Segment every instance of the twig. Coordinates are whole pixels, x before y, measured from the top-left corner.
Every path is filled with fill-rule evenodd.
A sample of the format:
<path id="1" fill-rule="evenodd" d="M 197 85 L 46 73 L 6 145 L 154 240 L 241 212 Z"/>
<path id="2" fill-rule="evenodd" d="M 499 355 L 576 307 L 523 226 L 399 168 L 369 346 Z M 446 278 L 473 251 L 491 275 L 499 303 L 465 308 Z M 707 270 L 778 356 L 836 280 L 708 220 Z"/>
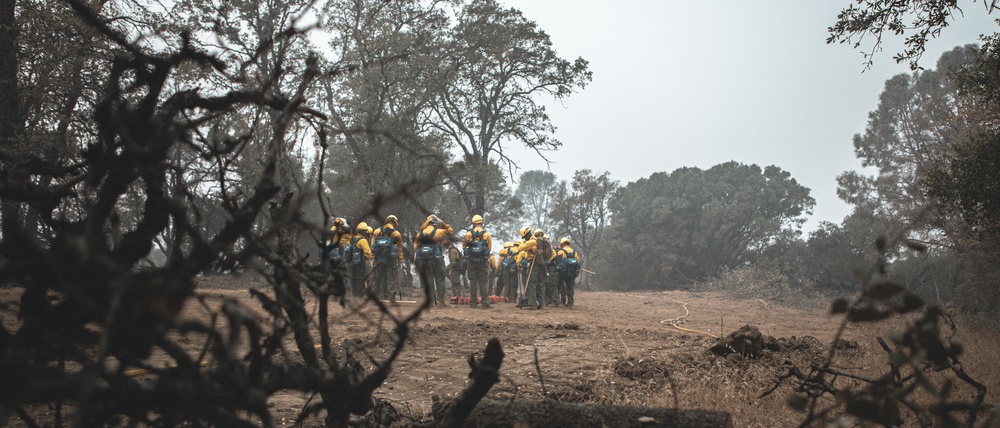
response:
<path id="1" fill-rule="evenodd" d="M 534 362 L 539 379 L 540 384 L 542 389 L 542 393 L 544 397 L 548 397 L 546 389 L 542 372 L 540 366 L 538 355 L 538 349 L 536 346 L 534 349 Z"/>

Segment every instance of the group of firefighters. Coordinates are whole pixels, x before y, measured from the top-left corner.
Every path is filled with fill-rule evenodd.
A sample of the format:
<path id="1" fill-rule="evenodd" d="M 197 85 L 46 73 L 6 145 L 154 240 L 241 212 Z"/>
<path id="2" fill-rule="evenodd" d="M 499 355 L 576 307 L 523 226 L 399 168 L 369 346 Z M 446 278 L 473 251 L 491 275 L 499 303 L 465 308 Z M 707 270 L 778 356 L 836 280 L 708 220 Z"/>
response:
<path id="1" fill-rule="evenodd" d="M 573 307 L 575 281 L 581 269 L 579 255 L 572 249 L 568 238 L 562 238 L 555 249 L 543 231 L 523 226 L 519 231 L 520 240 L 505 243 L 496 256 L 492 252 L 492 236 L 485 228 L 482 215 L 473 215 L 469 229 L 461 239 L 461 250 L 457 244 L 454 229 L 434 214 L 427 217 L 413 238 L 411 261 L 416 268 L 423 289 L 428 291 L 427 299 L 435 306 L 446 306 L 446 276 L 451 283 L 453 300 L 457 303 L 464 302 L 462 279 L 464 274 L 469 286 L 468 306 L 489 308 L 492 302 L 516 302 L 518 308 L 541 309 L 544 305 Z M 330 262 L 346 267 L 346 278 L 350 292 L 357 296 L 369 295 L 395 305 L 400 283 L 400 272 L 406 253 L 397 217 L 389 214 L 382 227 L 374 229 L 362 221 L 352 228 L 344 218 L 336 218 L 331 229 L 331 237 L 320 246 Z M 450 261 L 445 267 L 445 253 Z"/>

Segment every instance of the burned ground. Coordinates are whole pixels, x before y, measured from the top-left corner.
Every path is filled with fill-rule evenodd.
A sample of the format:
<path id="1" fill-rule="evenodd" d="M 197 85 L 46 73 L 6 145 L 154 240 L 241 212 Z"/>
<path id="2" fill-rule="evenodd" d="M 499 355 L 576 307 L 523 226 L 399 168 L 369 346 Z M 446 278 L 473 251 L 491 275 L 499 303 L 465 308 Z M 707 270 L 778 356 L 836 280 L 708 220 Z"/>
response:
<path id="1" fill-rule="evenodd" d="M 798 416 L 783 403 L 784 393 L 758 398 L 792 360 L 799 363 L 826 353 L 840 320 L 828 315 L 821 304 L 790 307 L 758 299 L 738 300 L 719 292 L 663 291 L 622 293 L 604 292 L 577 292 L 576 306 L 521 310 L 503 302 L 488 309 L 452 305 L 429 309 L 411 329 L 409 339 L 388 380 L 374 394 L 386 407 L 376 414 L 403 423 L 429 419 L 434 396 L 448 398 L 464 388 L 469 371 L 468 356 L 481 352 L 489 339 L 498 337 L 506 355 L 501 368 L 501 378 L 486 397 L 493 400 L 539 400 L 545 398 L 566 402 L 713 410 L 732 413 L 735 426 L 767 426 L 766 421 L 793 420 Z M 377 361 L 389 352 L 394 337 L 385 315 L 360 299 L 351 299 L 333 309 L 335 346 L 343 353 L 350 352 L 363 369 L 370 369 L 369 355 Z M 262 281 L 252 276 L 217 276 L 200 279 L 198 292 L 202 299 L 189 301 L 182 317 L 208 319 L 208 309 L 225 301 L 239 301 L 266 325 L 268 319 L 251 298 L 248 288 L 266 288 Z M 281 422 L 291 424 L 311 398 L 303 394 L 277 392 L 268 403 Z M 849 327 L 839 352 L 847 359 L 871 354 L 877 345 L 861 331 Z M 205 344 L 201 337 L 177 338 L 194 356 Z M 417 309 L 417 302 L 404 302 L 391 310 L 401 315 Z M 294 344 L 289 338 L 281 358 L 298 359 Z M 4 289 L 3 302 L 13 303 L 15 289 Z M 320 425 L 321 419 L 311 418 L 306 426 Z M 418 301 L 416 289 L 406 301 Z M 9 312 L 5 313 L 4 322 L 13 322 Z M 8 417 L 7 422 L 17 425 L 16 417 Z"/>

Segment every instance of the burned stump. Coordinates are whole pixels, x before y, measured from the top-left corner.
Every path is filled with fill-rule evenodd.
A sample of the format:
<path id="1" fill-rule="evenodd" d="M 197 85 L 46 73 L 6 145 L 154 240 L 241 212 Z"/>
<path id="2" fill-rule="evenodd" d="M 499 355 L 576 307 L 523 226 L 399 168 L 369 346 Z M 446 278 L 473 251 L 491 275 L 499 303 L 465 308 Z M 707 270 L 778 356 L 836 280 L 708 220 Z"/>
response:
<path id="1" fill-rule="evenodd" d="M 710 351 L 720 356 L 725 357 L 731 354 L 737 354 L 740 356 L 750 358 L 758 358 L 762 356 L 764 351 L 777 351 L 781 349 L 780 345 L 774 337 L 770 336 L 763 336 L 757 327 L 750 325 L 744 325 L 739 329 L 728 335 L 711 348 Z"/>

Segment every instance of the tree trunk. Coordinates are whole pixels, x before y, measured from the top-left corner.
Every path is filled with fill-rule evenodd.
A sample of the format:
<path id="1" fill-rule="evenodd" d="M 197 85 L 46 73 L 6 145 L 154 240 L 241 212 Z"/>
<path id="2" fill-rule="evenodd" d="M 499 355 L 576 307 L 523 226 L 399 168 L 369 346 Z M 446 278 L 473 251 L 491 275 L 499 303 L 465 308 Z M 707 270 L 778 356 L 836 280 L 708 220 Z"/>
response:
<path id="1" fill-rule="evenodd" d="M 0 137 L 3 148 L 9 150 L 17 146 L 21 132 L 21 120 L 19 106 L 19 94 L 17 84 L 17 70 L 18 66 L 17 49 L 17 25 L 15 21 L 15 0 L 0 0 L 0 58 L 3 58 L 0 62 Z"/>
<path id="2" fill-rule="evenodd" d="M 23 125 L 19 107 L 20 98 L 17 83 L 18 60 L 17 55 L 17 26 L 15 18 L 15 0 L 0 0 L 0 60 L 0 106 L 0 150 L 15 156 L 19 153 Z M 9 236 L 10 228 L 21 226 L 20 206 L 17 202 L 6 200 L 0 201 L 0 215 L 2 215 L 2 227 L 4 238 Z M 9 170 L 8 166 L 4 164 L 4 168 Z"/>
<path id="3" fill-rule="evenodd" d="M 488 170 L 489 165 L 487 156 L 476 157 L 474 161 L 474 166 L 471 170 L 473 177 L 473 191 L 475 195 L 474 202 L 470 215 L 478 214 L 482 215 L 486 210 L 486 192 L 489 186 L 487 182 Z"/>

